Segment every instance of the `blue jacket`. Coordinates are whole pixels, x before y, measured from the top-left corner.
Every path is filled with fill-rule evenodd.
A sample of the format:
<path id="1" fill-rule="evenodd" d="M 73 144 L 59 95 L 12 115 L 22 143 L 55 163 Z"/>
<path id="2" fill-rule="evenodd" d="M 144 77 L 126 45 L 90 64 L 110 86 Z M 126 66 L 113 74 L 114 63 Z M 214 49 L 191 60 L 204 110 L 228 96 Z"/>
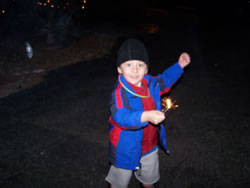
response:
<path id="1" fill-rule="evenodd" d="M 118 80 L 112 92 L 112 95 L 110 103 L 111 112 L 111 116 L 109 119 L 110 126 L 109 139 L 109 162 L 119 168 L 135 170 L 139 170 L 139 163 L 142 153 L 142 146 L 141 146 L 143 135 L 143 127 L 147 126 L 149 122 L 141 123 L 141 116 L 144 111 L 142 102 L 140 97 L 137 97 L 130 93 L 126 91 Z M 167 93 L 175 82 L 176 82 L 183 72 L 183 70 L 178 63 L 176 63 L 167 69 L 161 74 L 155 77 L 149 75 L 145 75 L 143 78 L 147 80 L 150 93 L 152 96 L 157 110 L 161 110 L 161 95 Z M 166 132 L 164 125 L 160 124 L 158 127 L 159 144 L 163 147 L 168 154 Z M 121 74 L 120 80 L 125 87 L 134 92 L 127 81 L 126 81 Z"/>

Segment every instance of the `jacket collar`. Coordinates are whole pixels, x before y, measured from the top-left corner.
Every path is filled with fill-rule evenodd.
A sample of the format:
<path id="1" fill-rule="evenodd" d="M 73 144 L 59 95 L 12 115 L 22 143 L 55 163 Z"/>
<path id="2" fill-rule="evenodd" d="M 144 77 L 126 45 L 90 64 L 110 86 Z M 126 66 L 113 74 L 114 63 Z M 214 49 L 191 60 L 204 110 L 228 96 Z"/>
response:
<path id="1" fill-rule="evenodd" d="M 148 90 L 147 95 L 141 95 L 136 92 L 133 88 L 134 87 L 130 85 L 132 84 L 129 84 L 127 80 L 125 79 L 123 75 L 119 75 L 118 79 L 119 81 L 119 82 L 126 91 L 135 96 L 142 98 L 146 98 L 150 97 L 150 92 L 148 88 L 146 89 Z M 146 81 L 145 76 L 142 81 L 142 85 L 147 86 L 147 79 Z"/>

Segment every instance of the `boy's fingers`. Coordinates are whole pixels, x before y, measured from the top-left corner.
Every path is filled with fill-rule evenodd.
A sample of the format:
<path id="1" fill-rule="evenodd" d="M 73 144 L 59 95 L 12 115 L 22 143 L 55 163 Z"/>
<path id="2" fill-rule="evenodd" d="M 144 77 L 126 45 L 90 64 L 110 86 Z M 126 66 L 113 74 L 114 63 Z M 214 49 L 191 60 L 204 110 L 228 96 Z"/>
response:
<path id="1" fill-rule="evenodd" d="M 188 62 L 190 62 L 190 57 L 186 52 L 184 55 L 184 60 Z"/>

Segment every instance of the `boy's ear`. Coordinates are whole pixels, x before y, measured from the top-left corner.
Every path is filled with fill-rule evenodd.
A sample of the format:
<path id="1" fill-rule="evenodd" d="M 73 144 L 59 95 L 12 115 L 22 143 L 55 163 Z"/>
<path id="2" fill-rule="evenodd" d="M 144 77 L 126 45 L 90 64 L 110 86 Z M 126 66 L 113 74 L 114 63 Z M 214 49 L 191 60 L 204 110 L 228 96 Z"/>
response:
<path id="1" fill-rule="evenodd" d="M 122 74 L 123 73 L 121 68 L 119 67 L 117 67 L 117 70 L 119 74 Z"/>

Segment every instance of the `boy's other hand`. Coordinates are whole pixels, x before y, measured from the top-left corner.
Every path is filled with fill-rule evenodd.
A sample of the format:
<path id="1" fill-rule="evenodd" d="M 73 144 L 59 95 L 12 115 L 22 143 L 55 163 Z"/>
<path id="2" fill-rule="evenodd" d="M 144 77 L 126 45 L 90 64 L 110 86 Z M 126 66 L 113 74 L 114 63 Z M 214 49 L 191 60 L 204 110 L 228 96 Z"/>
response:
<path id="1" fill-rule="evenodd" d="M 190 63 L 191 59 L 188 53 L 184 52 L 185 53 L 182 53 L 179 57 L 178 61 L 180 66 L 183 68 L 184 68 Z"/>
<path id="2" fill-rule="evenodd" d="M 152 111 L 147 111 L 143 112 L 141 118 L 141 122 L 146 122 L 148 121 L 156 125 L 162 122 L 165 118 L 165 114 L 163 112 L 156 110 L 150 110 Z"/>

